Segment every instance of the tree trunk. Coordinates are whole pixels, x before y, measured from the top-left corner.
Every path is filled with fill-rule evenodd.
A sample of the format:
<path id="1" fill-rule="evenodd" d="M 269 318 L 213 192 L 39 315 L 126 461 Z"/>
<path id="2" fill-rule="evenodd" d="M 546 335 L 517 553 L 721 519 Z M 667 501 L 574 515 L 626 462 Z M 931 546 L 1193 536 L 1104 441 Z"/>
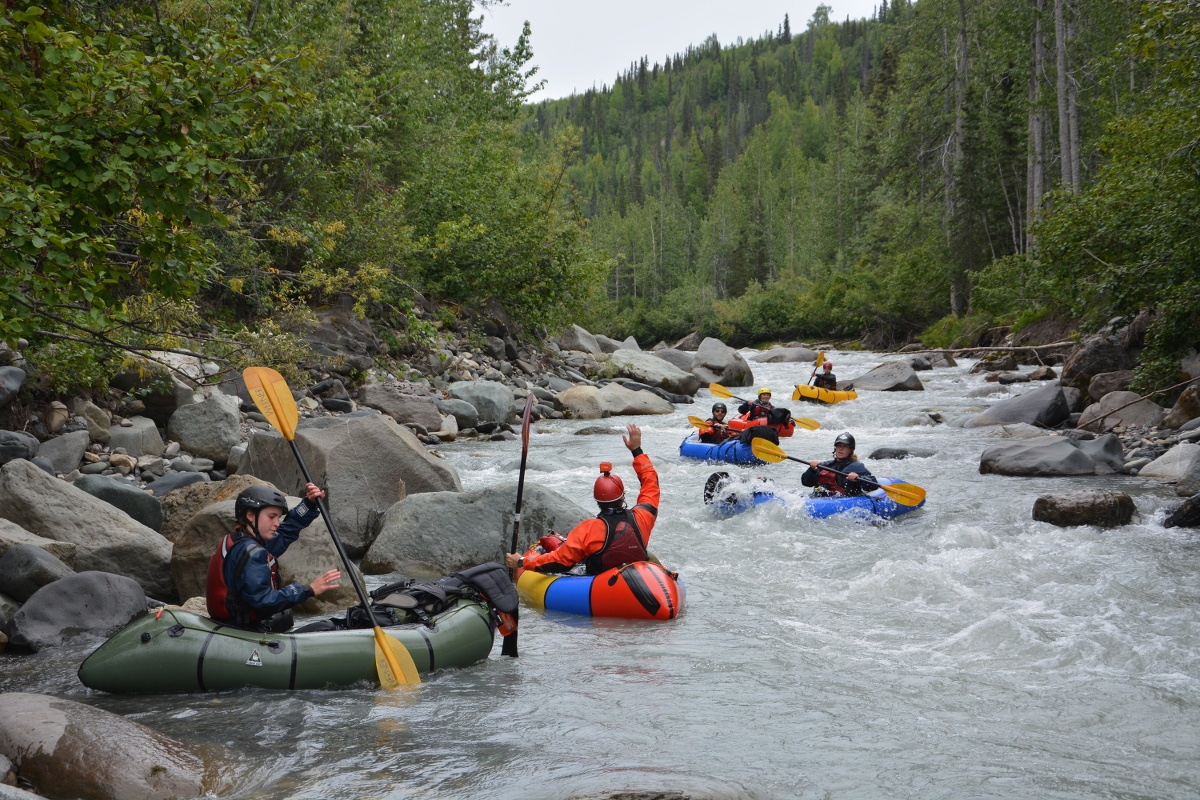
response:
<path id="1" fill-rule="evenodd" d="M 1073 166 L 1079 161 L 1073 149 L 1074 142 L 1071 133 L 1072 122 L 1070 109 L 1071 103 L 1070 96 L 1073 91 L 1068 59 L 1068 33 L 1066 0 L 1054 0 L 1056 51 L 1056 75 L 1058 122 L 1058 134 L 1060 154 L 1060 173 L 1063 186 L 1073 192 L 1077 192 L 1079 188 Z"/>
<path id="2" fill-rule="evenodd" d="M 958 27 L 954 58 L 955 64 L 954 95 L 954 128 L 947 146 L 947 157 L 945 161 L 946 199 L 946 231 L 952 259 L 956 260 L 950 288 L 951 293 L 950 302 L 952 314 L 959 317 L 965 316 L 968 311 L 970 302 L 970 280 L 966 263 L 967 253 L 961 252 L 955 257 L 953 243 L 953 231 L 956 225 L 958 177 L 961 173 L 961 165 L 965 132 L 965 110 L 969 65 L 967 42 L 967 22 L 965 0 L 958 0 Z"/>
<path id="3" fill-rule="evenodd" d="M 1036 240 L 1033 229 L 1042 212 L 1042 199 L 1045 193 L 1045 152 L 1043 111 L 1040 88 L 1045 69 L 1044 36 L 1042 30 L 1042 18 L 1045 8 L 1044 0 L 1035 0 L 1033 33 L 1032 38 L 1032 62 L 1029 83 L 1029 96 L 1026 222 L 1024 250 L 1031 257 L 1036 251 Z"/>

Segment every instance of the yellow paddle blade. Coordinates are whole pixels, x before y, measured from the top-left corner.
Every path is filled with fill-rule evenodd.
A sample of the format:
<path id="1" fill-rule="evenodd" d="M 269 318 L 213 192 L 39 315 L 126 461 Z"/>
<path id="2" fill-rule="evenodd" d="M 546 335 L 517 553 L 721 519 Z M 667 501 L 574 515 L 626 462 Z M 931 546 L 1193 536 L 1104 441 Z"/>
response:
<path id="1" fill-rule="evenodd" d="M 793 422 L 798 426 L 808 430 L 816 430 L 820 428 L 820 423 L 815 420 L 808 418 L 793 418 Z"/>
<path id="2" fill-rule="evenodd" d="M 722 385 L 718 383 L 710 383 L 708 388 L 712 394 L 718 397 L 729 399 L 734 397 L 731 392 Z"/>
<path id="3" fill-rule="evenodd" d="M 926 496 L 926 491 L 921 487 L 910 484 L 891 484 L 881 486 L 885 493 L 893 500 L 899 504 L 910 506 L 918 506 L 923 502 Z"/>
<path id="4" fill-rule="evenodd" d="M 771 462 L 779 462 L 789 458 L 785 452 L 777 445 L 765 439 L 759 438 L 754 438 L 751 443 L 751 448 L 754 455 L 761 460 Z"/>
<path id="5" fill-rule="evenodd" d="M 817 355 L 815 364 L 816 368 L 820 368 L 826 360 L 825 353 L 824 351 L 819 351 L 818 355 Z"/>
<path id="6" fill-rule="evenodd" d="M 277 371 L 266 367 L 249 367 L 243 371 L 243 377 L 250 395 L 256 406 L 271 425 L 290 441 L 294 439 L 298 415 L 296 404 L 287 383 Z"/>
<path id="7" fill-rule="evenodd" d="M 692 415 L 688 417 L 688 421 L 696 427 L 699 428 L 706 428 L 710 427 L 708 423 L 703 419 L 697 416 Z"/>
<path id="8" fill-rule="evenodd" d="M 375 658 L 378 676 L 382 687 L 389 690 L 396 688 L 401 684 L 419 684 L 421 681 L 415 664 L 410 653 L 399 641 L 386 635 L 377 625 L 374 629 L 375 643 Z"/>

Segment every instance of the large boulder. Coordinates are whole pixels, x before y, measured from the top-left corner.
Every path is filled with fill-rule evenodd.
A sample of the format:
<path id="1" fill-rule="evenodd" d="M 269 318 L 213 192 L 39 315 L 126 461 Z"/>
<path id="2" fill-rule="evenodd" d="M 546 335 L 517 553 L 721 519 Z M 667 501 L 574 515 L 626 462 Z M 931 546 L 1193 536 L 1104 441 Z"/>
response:
<path id="1" fill-rule="evenodd" d="M 1093 525 L 1106 528 L 1118 527 L 1129 524 L 1132 520 L 1135 508 L 1132 498 L 1124 492 L 1093 490 L 1082 490 L 1071 492 L 1039 496 L 1034 504 L 1032 515 L 1034 520 L 1050 523 L 1062 527 Z"/>
<path id="2" fill-rule="evenodd" d="M 174 600 L 177 596 L 169 574 L 171 543 L 155 531 L 137 522 L 123 512 L 64 481 L 52 477 L 27 461 L 13 461 L 0 468 L 0 516 L 39 536 L 76 544 L 75 568 L 81 571 L 96 570 L 126 576 L 136 580 L 148 595 L 161 600 Z"/>
<path id="3" fill-rule="evenodd" d="M 136 458 L 144 455 L 161 456 L 165 449 L 165 445 L 153 419 L 141 416 L 129 418 L 130 426 L 114 425 L 109 427 L 109 447 L 114 450 L 121 447 L 128 454 Z"/>
<path id="4" fill-rule="evenodd" d="M 655 414 L 671 414 L 675 407 L 668 401 L 649 391 L 632 391 L 614 382 L 600 387 L 578 386 L 559 393 L 556 398 L 566 417 L 574 419 L 597 419 L 613 416 Z"/>
<path id="5" fill-rule="evenodd" d="M 1133 380 L 1133 370 L 1119 370 L 1114 372 L 1099 373 L 1091 378 L 1086 389 L 1087 395 L 1094 401 L 1098 401 L 1108 394 L 1114 391 L 1125 391 Z"/>
<path id="6" fill-rule="evenodd" d="M 300 422 L 294 439 L 316 483 L 329 493 L 329 506 L 338 532 L 352 558 L 361 556 L 377 533 L 385 510 L 409 494 L 436 491 L 461 491 L 462 484 L 454 468 L 430 453 L 411 431 L 385 416 L 373 412 L 365 415 L 316 418 Z M 288 442 L 275 432 L 253 434 L 238 474 L 250 474 L 274 484 L 286 493 L 297 496 L 303 494 L 304 480 Z"/>
<path id="7" fill-rule="evenodd" d="M 982 453 L 979 469 L 980 473 L 1020 476 L 1063 476 L 1096 474 L 1095 462 L 1066 438 L 1055 436 L 1045 436 L 1040 438 L 1007 441 L 988 448 Z"/>
<path id="8" fill-rule="evenodd" d="M 1164 409 L 1147 399 L 1141 398 L 1137 393 L 1124 391 L 1114 391 L 1105 395 L 1100 401 L 1085 408 L 1077 423 L 1077 428 L 1099 432 L 1106 431 L 1118 426 L 1141 426 L 1150 427 L 1158 425 L 1165 415 Z"/>
<path id="9" fill-rule="evenodd" d="M 37 786 L 41 796 L 98 800 L 162 800 L 200 797 L 220 788 L 207 775 L 204 762 L 179 742 L 138 723 L 93 706 L 47 695 L 12 692 L 0 694 L 0 753 L 11 760 L 17 772 Z"/>
<path id="10" fill-rule="evenodd" d="M 701 385 L 701 379 L 696 375 L 682 370 L 655 355 L 641 351 L 620 350 L 608 356 L 609 363 L 618 375 L 679 394 L 694 395 Z"/>
<path id="11" fill-rule="evenodd" d="M 1200 445 L 1192 443 L 1181 443 L 1170 449 L 1153 461 L 1141 468 L 1138 473 L 1139 477 L 1151 477 L 1164 481 L 1178 481 L 1189 472 L 1193 463 L 1200 451 Z"/>
<path id="12" fill-rule="evenodd" d="M 438 411 L 453 418 L 459 431 L 476 427 L 479 422 L 479 414 L 473 405 L 466 401 L 457 399 L 436 400 L 436 407 Z"/>
<path id="13" fill-rule="evenodd" d="M 21 431 L 14 431 L 0 430 L 0 466 L 13 460 L 18 459 L 30 460 L 36 456 L 40 446 L 38 439 L 32 435 Z"/>
<path id="14" fill-rule="evenodd" d="M 25 601 L 43 587 L 58 580 L 73 574 L 73 569 L 45 550 L 33 544 L 18 544 L 7 549 L 0 559 L 0 592 L 20 602 Z"/>
<path id="15" fill-rule="evenodd" d="M 363 559 L 363 570 L 368 573 L 398 572 L 418 578 L 441 576 L 474 564 L 500 560 L 510 546 L 517 484 L 513 482 L 478 490 L 458 493 L 433 493 L 409 497 L 388 511 L 381 534 Z M 522 498 L 522 519 L 517 551 L 522 552 L 550 529 L 565 533 L 592 514 L 561 493 L 527 481 Z"/>
<path id="16" fill-rule="evenodd" d="M 11 366 L 0 366 L 0 407 L 7 405 L 19 392 L 27 376 L 26 372 L 22 368 Z"/>
<path id="17" fill-rule="evenodd" d="M 160 533 L 163 520 L 162 506 L 158 498 L 121 479 L 96 475 L 84 475 L 75 480 L 74 485 L 89 494 L 112 505 L 147 527 Z"/>
<path id="18" fill-rule="evenodd" d="M 183 450 L 199 457 L 211 459 L 217 467 L 224 466 L 231 448 L 242 440 L 240 428 L 241 418 L 238 398 L 224 394 L 217 394 L 201 402 L 181 406 L 170 416 L 167 428 L 169 436 L 180 444 Z"/>
<path id="19" fill-rule="evenodd" d="M 480 380 L 456 382 L 450 385 L 447 390 L 451 398 L 467 402 L 476 409 L 478 422 L 509 423 L 514 421 L 513 407 L 515 402 L 515 396 L 510 387 L 495 381 Z"/>
<path id="20" fill-rule="evenodd" d="M 1097 334 L 1086 338 L 1076 349 L 1069 354 L 1063 366 L 1062 379 L 1064 384 L 1086 391 L 1093 377 L 1100 374 L 1132 369 L 1135 365 L 1133 355 L 1121 336 Z"/>
<path id="21" fill-rule="evenodd" d="M 433 398 L 429 396 L 420 396 L 402 393 L 397 386 L 390 384 L 368 384 L 359 389 L 357 399 L 360 405 L 376 409 L 400 423 L 413 423 L 421 426 L 430 431 L 438 430 L 441 425 L 441 416 Z"/>
<path id="22" fill-rule="evenodd" d="M 738 351 L 715 338 L 710 337 L 703 340 L 696 352 L 690 370 L 701 379 L 702 383 L 721 383 L 728 386 L 740 387 L 753 384 L 753 374 L 750 367 Z"/>
<path id="23" fill-rule="evenodd" d="M 1200 493 L 1190 497 L 1179 507 L 1173 510 L 1166 518 L 1163 523 L 1165 528 L 1180 527 L 1186 527 L 1191 528 L 1200 527 Z"/>
<path id="24" fill-rule="evenodd" d="M 612 353 L 621 348 L 622 343 L 609 337 L 597 334 L 594 337 L 598 345 L 603 353 Z M 639 348 L 630 348 L 633 349 L 641 349 Z"/>
<path id="25" fill-rule="evenodd" d="M 678 350 L 673 348 L 665 348 L 652 352 L 654 356 L 668 362 L 677 368 L 684 372 L 690 372 L 695 355 L 695 352 Z"/>
<path id="26" fill-rule="evenodd" d="M 902 391 L 923 391 L 924 387 L 916 373 L 907 361 L 892 361 L 878 366 L 852 381 L 855 390 Z"/>
<path id="27" fill-rule="evenodd" d="M 1022 423 L 1046 427 L 1055 427 L 1069 417 L 1070 413 L 1066 398 L 1058 384 L 1049 384 L 1000 401 L 990 408 L 966 421 L 962 427 L 971 428 Z"/>
<path id="28" fill-rule="evenodd" d="M 1200 452 L 1195 452 L 1191 459 L 1182 466 L 1179 471 L 1175 489 L 1176 494 L 1180 496 L 1190 496 L 1200 493 Z"/>
<path id="29" fill-rule="evenodd" d="M 229 499 L 203 507 L 191 517 L 177 536 L 169 570 L 182 598 L 204 595 L 207 579 L 207 566 L 222 537 L 231 532 L 235 499 Z M 330 568 L 345 569 L 322 519 L 318 518 L 302 531 L 301 535 L 278 560 L 282 580 L 284 584 L 295 581 L 307 584 Z M 348 576 L 344 576 L 341 585 L 305 602 L 301 608 L 308 613 L 330 613 L 355 602 L 356 594 Z M 299 498 L 289 497 L 289 508 L 299 503 Z"/>
<path id="30" fill-rule="evenodd" d="M 161 502 L 163 521 L 160 531 L 168 540 L 175 542 L 191 517 L 206 506 L 230 499 L 235 499 L 243 491 L 251 486 L 271 485 L 253 475 L 238 474 L 221 481 L 195 483 L 163 496 Z M 232 526 L 234 520 L 231 516 L 227 523 Z"/>
<path id="31" fill-rule="evenodd" d="M 91 440 L 106 445 L 110 439 L 109 428 L 112 423 L 111 412 L 101 408 L 89 400 L 77 397 L 72 399 L 67 403 L 72 413 L 84 419 Z"/>
<path id="32" fill-rule="evenodd" d="M 818 353 L 805 347 L 793 347 L 775 346 L 751 357 L 752 361 L 763 363 L 808 363 L 815 364 Z"/>
<path id="33" fill-rule="evenodd" d="M 9 623 L 9 634 L 12 646 L 34 651 L 60 645 L 67 636 L 85 632 L 107 637 L 147 611 L 147 600 L 140 586 L 130 578 L 98 571 L 87 571 L 76 574 L 69 574 L 38 589 L 22 606 Z"/>
<path id="34" fill-rule="evenodd" d="M 73 570 L 75 562 L 76 546 L 69 542 L 60 542 L 33 534 L 16 524 L 0 517 L 0 558 L 12 547 L 20 545 L 29 545 L 42 549 L 69 567 Z"/>
<path id="35" fill-rule="evenodd" d="M 1096 463 L 1096 474 L 1105 474 L 1124 471 L 1124 452 L 1120 439 L 1114 434 L 1109 433 L 1094 439 L 1073 438 L 1070 439 L 1076 447 L 1090 457 Z"/>
<path id="36" fill-rule="evenodd" d="M 1180 428 L 1189 421 L 1200 417 L 1200 387 L 1193 385 L 1183 391 L 1172 408 L 1162 420 L 1160 424 L 1162 428 L 1173 429 Z"/>
<path id="37" fill-rule="evenodd" d="M 601 355 L 603 351 L 600 345 L 592 334 L 582 327 L 574 324 L 556 338 L 560 349 L 586 352 L 596 356 Z"/>
<path id="38" fill-rule="evenodd" d="M 76 430 L 57 436 L 42 443 L 38 450 L 38 457 L 48 459 L 57 473 L 69 473 L 78 468 L 83 458 L 83 454 L 90 443 L 90 433 L 86 430 Z"/>

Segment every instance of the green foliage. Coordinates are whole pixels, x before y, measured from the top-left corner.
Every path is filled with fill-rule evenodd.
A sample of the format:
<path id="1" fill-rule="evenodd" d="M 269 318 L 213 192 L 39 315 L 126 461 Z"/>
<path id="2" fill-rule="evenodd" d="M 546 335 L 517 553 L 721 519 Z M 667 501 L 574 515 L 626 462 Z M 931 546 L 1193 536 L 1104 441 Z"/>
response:
<path id="1" fill-rule="evenodd" d="M 978 316 L 957 317 L 950 315 L 939 320 L 922 331 L 919 338 L 927 348 L 952 348 L 977 346 L 980 336 L 991 326 L 988 317 Z"/>

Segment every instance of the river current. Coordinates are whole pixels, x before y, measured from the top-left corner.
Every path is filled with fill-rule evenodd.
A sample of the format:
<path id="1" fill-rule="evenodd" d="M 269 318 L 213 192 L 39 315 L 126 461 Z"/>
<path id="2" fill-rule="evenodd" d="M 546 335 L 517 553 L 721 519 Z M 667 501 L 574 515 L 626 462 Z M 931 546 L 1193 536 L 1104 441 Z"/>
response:
<path id="1" fill-rule="evenodd" d="M 518 660 L 493 656 L 473 668 L 437 672 L 416 689 L 390 694 L 374 689 L 288 693 L 256 690 L 200 695 L 121 697 L 89 692 L 76 681 L 75 668 L 98 641 L 75 641 L 55 652 L 1 661 L 0 689 L 57 694 L 122 714 L 171 735 L 225 764 L 226 796 L 264 798 L 586 798 L 626 791 L 703 798 L 1196 798 L 1200 787 L 1200 534 L 1162 527 L 1163 516 L 1181 499 L 1156 481 L 1123 476 L 1045 479 L 979 475 L 979 455 L 998 438 L 998 430 L 912 424 L 925 411 L 951 418 L 982 409 L 1001 397 L 976 397 L 986 385 L 965 360 L 957 367 L 922 373 L 924 392 L 863 392 L 860 399 L 828 407 L 789 401 L 792 385 L 807 380 L 811 365 L 753 364 L 756 386 L 771 386 L 777 403 L 822 424 L 780 442 L 785 451 L 805 460 L 828 458 L 838 431 L 857 437 L 857 451 L 875 475 L 903 478 L 928 490 L 926 507 L 885 525 L 840 518 L 814 520 L 774 503 L 719 521 L 702 502 L 702 485 L 714 471 L 767 476 L 798 489 L 802 465 L 790 462 L 755 468 L 707 465 L 677 456 L 690 413 L 706 417 L 712 399 L 707 391 L 669 416 L 538 422 L 531 438 L 527 480 L 561 491 L 588 509 L 598 461 L 613 460 L 633 497 L 637 482 L 616 431 L 632 420 L 643 427 L 643 446 L 659 470 L 664 498 L 650 549 L 686 583 L 684 615 L 666 624 L 583 619 L 524 610 Z M 1040 494 L 1086 486 L 1120 488 L 1136 498 L 1135 523 L 1118 529 L 1058 528 L 1031 520 L 1032 503 Z M 448 444 L 438 447 L 470 490 L 515 480 L 520 453 L 518 442 Z M 887 358 L 879 354 L 830 352 L 838 377 L 851 379 Z M 933 457 L 871 461 L 869 454 L 881 446 L 932 449 Z M 612 434 L 574 435 L 597 424 Z M 495 531 L 499 550 L 512 531 Z"/>

